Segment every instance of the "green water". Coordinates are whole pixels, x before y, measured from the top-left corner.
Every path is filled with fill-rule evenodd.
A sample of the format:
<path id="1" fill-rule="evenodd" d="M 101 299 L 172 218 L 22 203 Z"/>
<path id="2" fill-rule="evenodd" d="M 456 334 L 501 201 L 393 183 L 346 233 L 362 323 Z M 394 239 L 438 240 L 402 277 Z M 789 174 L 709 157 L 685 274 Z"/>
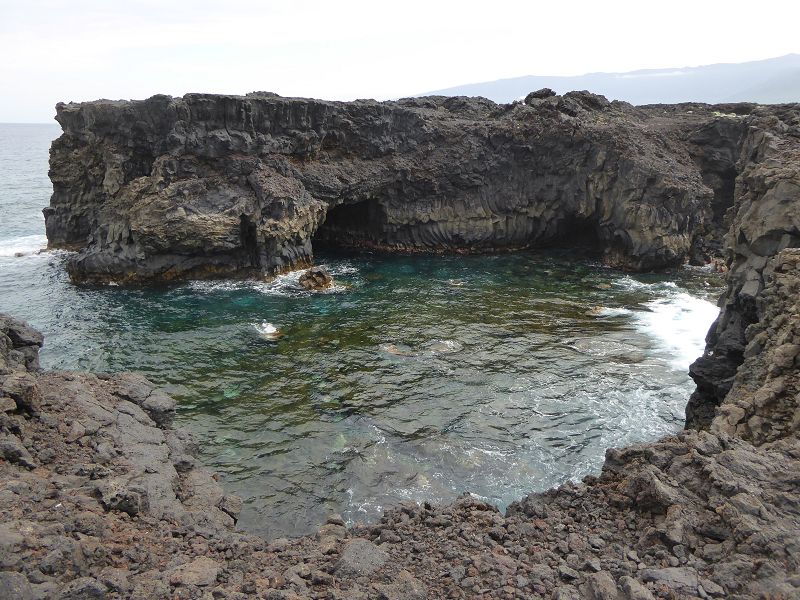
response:
<path id="1" fill-rule="evenodd" d="M 374 519 L 382 508 L 400 500 L 447 501 L 467 490 L 502 506 L 532 491 L 542 490 L 599 469 L 605 448 L 653 438 L 679 430 L 692 384 L 686 373 L 689 363 L 702 352 L 703 338 L 717 311 L 711 301 L 719 291 L 720 278 L 704 271 L 680 270 L 659 275 L 630 276 L 557 253 L 486 256 L 423 257 L 321 254 L 316 258 L 331 268 L 338 285 L 331 293 L 313 294 L 298 289 L 296 273 L 269 283 L 191 283 L 170 288 L 141 290 L 112 287 L 75 287 L 66 278 L 63 253 L 35 253 L 44 243 L 41 207 L 48 203 L 47 146 L 59 129 L 51 126 L 0 126 L 0 310 L 29 320 L 47 335 L 41 359 L 45 368 L 99 371 L 140 370 L 179 399 L 178 424 L 192 429 L 201 444 L 201 461 L 220 472 L 225 487 L 246 500 L 240 525 L 271 537 L 311 532 L 332 511 L 352 521 Z M 280 330 L 278 340 L 265 339 L 266 322 Z"/>
<path id="2" fill-rule="evenodd" d="M 702 347 L 702 338 L 716 310 L 705 300 L 717 290 L 718 278 L 707 273 L 681 270 L 669 274 L 633 277 L 554 254 L 456 257 L 320 256 L 336 277 L 337 285 L 330 293 L 305 293 L 296 286 L 296 273 L 269 283 L 197 282 L 167 289 L 77 288 L 64 281 L 58 255 L 21 258 L 49 272 L 49 289 L 58 293 L 60 301 L 47 294 L 13 310 L 52 332 L 42 356 L 46 367 L 101 371 L 139 370 L 169 389 L 180 402 L 179 423 L 194 431 L 202 445 L 202 461 L 219 471 L 227 488 L 246 499 L 241 526 L 271 536 L 306 533 L 333 511 L 353 521 L 373 519 L 383 507 L 401 500 L 448 500 L 467 490 L 502 506 L 526 494 L 598 470 L 605 448 L 659 436 L 680 429 L 685 402 L 692 387 L 685 368 Z M 275 341 L 260 333 L 268 322 L 281 334 Z"/>

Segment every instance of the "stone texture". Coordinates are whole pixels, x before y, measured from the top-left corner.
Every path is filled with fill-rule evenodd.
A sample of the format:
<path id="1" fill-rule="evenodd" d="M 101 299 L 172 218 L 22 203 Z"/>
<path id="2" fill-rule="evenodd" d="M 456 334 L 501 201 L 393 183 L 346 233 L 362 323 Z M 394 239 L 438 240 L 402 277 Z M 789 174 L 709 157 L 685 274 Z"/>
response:
<path id="1" fill-rule="evenodd" d="M 298 282 L 301 287 L 308 290 L 322 290 L 331 287 L 333 284 L 333 279 L 330 275 L 327 270 L 321 267 L 312 267 L 300 275 Z"/>
<path id="2" fill-rule="evenodd" d="M 727 217 L 730 225 L 725 242 L 727 257 L 727 291 L 720 301 L 721 313 L 709 331 L 705 353 L 691 366 L 690 373 L 698 386 L 687 406 L 687 427 L 700 428 L 709 426 L 718 407 L 731 389 L 737 370 L 744 360 L 748 342 L 748 328 L 759 320 L 757 300 L 775 266 L 770 259 L 783 249 L 800 246 L 800 148 L 800 104 L 756 108 L 746 120 L 747 127 L 737 147 L 735 170 L 737 174 L 732 190 L 734 204 Z"/>
<path id="3" fill-rule="evenodd" d="M 220 568 L 218 564 L 210 558 L 204 557 L 200 557 L 189 563 L 177 567 L 170 575 L 170 583 L 174 585 L 190 586 L 209 586 L 215 582 L 219 573 Z"/>
<path id="4" fill-rule="evenodd" d="M 751 105 L 635 107 L 581 91 L 558 96 L 544 89 L 517 103 L 502 106 L 481 98 L 413 98 L 390 102 L 359 101 L 347 103 L 281 97 L 266 93 L 232 96 L 189 94 L 181 98 L 157 96 L 141 101 L 103 101 L 57 105 L 57 118 L 65 133 L 52 145 L 50 173 L 55 192 L 45 213 L 49 246 L 79 249 L 68 265 L 73 280 L 135 282 L 221 276 L 264 276 L 308 265 L 313 257 L 312 242 L 403 251 L 480 251 L 554 244 L 589 246 L 601 253 L 609 265 L 643 271 L 682 263 L 698 246 L 696 238 L 710 230 L 714 212 L 725 212 L 728 142 L 747 122 L 716 126 L 719 111 L 749 111 Z"/>
<path id="5" fill-rule="evenodd" d="M 357 538 L 349 541 L 345 544 L 339 560 L 334 569 L 335 573 L 347 577 L 356 577 L 369 575 L 382 566 L 388 560 L 388 556 L 385 550 L 377 546 L 369 540 Z"/>
<path id="6" fill-rule="evenodd" d="M 320 535 L 270 543 L 232 529 L 240 506 L 191 457 L 197 451 L 188 433 L 170 427 L 173 404 L 146 379 L 133 374 L 97 377 L 87 374 L 38 372 L 38 351 L 43 339 L 25 323 L 0 314 L 0 397 L 11 398 L 16 409 L 0 411 L 0 596 L 21 598 L 792 598 L 800 595 L 800 250 L 796 248 L 797 106 L 747 108 L 745 115 L 709 122 L 706 108 L 680 131 L 718 207 L 713 209 L 730 221 L 728 290 L 707 351 L 691 372 L 698 382 L 687 430 L 648 444 L 608 450 L 602 472 L 541 494 L 531 494 L 508 507 L 506 514 L 467 494 L 448 506 L 407 503 L 388 509 L 377 523 L 348 528 L 334 517 L 320 527 Z M 147 197 L 150 176 L 122 156 L 119 168 L 101 168 L 89 155 L 101 146 L 110 152 L 117 146 L 91 138 L 74 122 L 68 138 L 83 131 L 87 139 L 63 139 L 56 143 L 87 153 L 85 212 L 58 213 L 58 199 L 76 190 L 57 186 L 49 219 L 65 219 L 87 235 L 104 220 L 92 214 L 93 177 L 101 177 L 109 198 L 131 193 L 137 185 Z M 363 144 L 352 160 L 390 144 L 406 151 L 418 140 L 400 135 L 400 104 L 361 103 L 389 122 L 373 124 L 381 138 L 330 139 L 280 183 L 288 186 L 306 177 L 322 153 Z M 138 114 L 135 103 L 97 103 L 61 109 L 65 120 L 93 115 L 90 127 L 113 130 L 114 122 L 142 118 L 130 147 L 147 147 L 174 123 L 157 111 Z M 629 109 L 618 104 L 608 107 L 598 97 L 532 94 L 525 103 L 531 110 L 553 110 L 576 119 L 616 118 L 606 111 Z M 464 119 L 496 109 L 480 100 L 417 99 L 406 104 L 442 113 L 474 136 L 478 120 Z M 296 120 L 297 129 L 270 140 L 300 139 L 309 115 L 297 101 L 273 100 L 289 111 L 277 121 Z M 642 127 L 674 122 L 668 111 L 689 111 L 689 106 L 641 108 Z M 730 193 L 730 139 L 741 145 L 731 211 L 717 211 Z M 86 250 L 79 261 L 94 257 L 115 274 L 115 258 L 101 257 L 126 247 L 107 230 L 116 250 Z M 210 120 L 222 100 L 192 96 L 193 110 L 208 110 Z M 224 135 L 200 136 L 203 144 L 220 140 L 220 157 L 229 150 Z M 144 275 L 155 264 L 146 252 L 135 266 Z M 241 99 L 230 99 L 231 119 L 242 118 Z M 76 166 L 56 158 L 55 179 Z M 419 180 L 410 171 L 397 190 L 411 190 Z M 182 111 L 180 103 L 189 101 L 149 100 Z"/>

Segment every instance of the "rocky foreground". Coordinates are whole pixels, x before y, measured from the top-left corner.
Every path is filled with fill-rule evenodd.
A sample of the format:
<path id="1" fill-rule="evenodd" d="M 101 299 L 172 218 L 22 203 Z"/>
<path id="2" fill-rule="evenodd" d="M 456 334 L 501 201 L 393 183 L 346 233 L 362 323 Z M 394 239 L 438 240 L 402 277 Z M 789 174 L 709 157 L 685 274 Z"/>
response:
<path id="1" fill-rule="evenodd" d="M 421 190 L 490 190 L 505 198 L 501 180 L 525 187 L 524 170 L 503 172 L 514 156 L 580 160 L 574 180 L 558 179 L 550 171 L 532 179 L 546 206 L 565 206 L 563 217 L 601 188 L 601 203 L 568 214 L 589 216 L 597 240 L 622 239 L 622 246 L 604 245 L 608 260 L 621 266 L 643 267 L 683 260 L 715 227 L 726 227 L 728 286 L 705 353 L 691 368 L 698 387 L 687 408 L 687 430 L 653 443 L 608 451 L 601 475 L 515 502 L 505 514 L 468 496 L 446 506 L 397 506 L 372 525 L 348 528 L 333 514 L 314 537 L 267 542 L 234 529 L 240 503 L 194 462 L 192 437 L 171 425 L 175 407 L 171 399 L 140 376 L 39 372 L 40 334 L 10 316 L 0 318 L 0 598 L 384 598 L 528 598 L 638 600 L 653 598 L 800 598 L 800 112 L 799 106 L 733 108 L 743 114 L 712 114 L 720 107 L 630 107 L 585 94 L 545 96 L 507 107 L 461 99 L 418 99 L 389 105 L 366 102 L 349 105 L 280 99 L 271 96 L 156 98 L 140 103 L 95 103 L 60 106 L 58 115 L 66 132 L 54 146 L 51 162 L 55 192 L 47 220 L 51 244 L 84 247 L 71 266 L 75 278 L 147 278 L 270 269 L 301 262 L 314 225 L 344 197 L 379 200 L 394 227 L 406 196 L 423 206 Z M 400 228 L 351 228 L 364 214 L 344 211 L 323 235 L 405 247 L 408 238 L 372 237 L 375 231 L 407 231 Z M 453 231 L 481 233 L 458 242 L 483 243 L 481 219 L 465 217 L 474 229 L 440 225 L 406 230 L 451 232 L 435 240 L 455 246 Z M 419 163 L 405 171 L 392 148 L 432 159 L 430 178 L 422 177 Z M 245 137 L 241 123 L 284 123 L 278 130 Z M 254 221 L 241 208 L 253 199 L 275 211 Z M 457 135 L 470 155 L 454 155 L 436 144 Z M 545 152 L 519 146 L 540 125 Z M 466 215 L 465 204 L 435 204 L 437 214 Z M 626 215 L 658 215 L 626 230 Z M 618 176 L 581 167 L 619 164 Z M 517 217 L 498 222 L 496 231 L 513 232 Z M 626 133 L 628 115 L 634 115 L 641 138 Z M 482 122 L 490 117 L 503 122 L 500 133 Z M 524 217 L 527 224 L 570 222 Z M 576 141 L 567 153 L 557 150 L 567 137 Z M 375 159 L 364 178 L 364 153 Z M 339 128 L 309 128 L 309 123 L 333 123 Z M 404 134 L 410 122 L 423 138 Z M 220 201 L 235 208 L 219 212 Z"/>
<path id="2" fill-rule="evenodd" d="M 318 536 L 268 542 L 234 530 L 239 501 L 225 494 L 213 477 L 195 466 L 191 436 L 170 426 L 175 404 L 140 376 L 129 374 L 109 376 L 37 372 L 37 353 L 43 337 L 22 323 L 6 316 L 0 318 L 0 457 L 0 598 L 348 598 L 418 599 L 427 598 L 579 598 L 644 600 L 651 598 L 792 598 L 800 596 L 800 411 L 798 407 L 798 361 L 800 357 L 800 250 L 785 250 L 770 261 L 771 275 L 759 301 L 759 320 L 750 331 L 746 360 L 709 431 L 686 431 L 655 443 L 608 451 L 601 475 L 526 498 L 510 507 L 507 514 L 467 496 L 448 506 L 403 505 L 386 512 L 378 524 L 347 529 L 336 515 L 320 526 Z"/>

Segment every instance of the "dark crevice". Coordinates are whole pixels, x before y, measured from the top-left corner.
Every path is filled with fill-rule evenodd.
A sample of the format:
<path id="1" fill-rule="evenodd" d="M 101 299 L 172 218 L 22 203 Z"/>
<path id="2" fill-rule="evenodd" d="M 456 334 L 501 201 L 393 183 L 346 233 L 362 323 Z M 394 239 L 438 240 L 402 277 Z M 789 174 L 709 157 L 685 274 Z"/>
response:
<path id="1" fill-rule="evenodd" d="M 595 220 L 588 217 L 572 216 L 560 221 L 557 226 L 557 232 L 550 242 L 541 245 L 556 248 L 565 248 L 573 250 L 583 255 L 602 255 L 606 245 L 600 235 L 599 229 Z"/>
<path id="2" fill-rule="evenodd" d="M 329 209 L 325 220 L 316 232 L 313 238 L 313 243 L 325 246 L 358 247 L 365 245 L 378 244 L 384 242 L 387 217 L 382 205 L 372 200 L 366 200 L 356 203 L 339 205 Z"/>
<path id="3" fill-rule="evenodd" d="M 245 258 L 246 266 L 257 268 L 260 267 L 260 255 L 258 246 L 257 229 L 256 224 L 247 215 L 243 214 L 240 217 L 240 233 L 241 245 Z"/>

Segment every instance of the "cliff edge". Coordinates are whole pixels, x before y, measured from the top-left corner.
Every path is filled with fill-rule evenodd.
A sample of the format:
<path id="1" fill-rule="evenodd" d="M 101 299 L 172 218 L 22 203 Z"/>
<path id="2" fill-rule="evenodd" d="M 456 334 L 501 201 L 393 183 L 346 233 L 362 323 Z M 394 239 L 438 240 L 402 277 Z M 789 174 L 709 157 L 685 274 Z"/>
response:
<path id="1" fill-rule="evenodd" d="M 68 268 L 74 281 L 144 282 L 220 276 L 263 277 L 311 263 L 314 242 L 398 251 L 482 251 L 561 244 L 586 246 L 597 251 L 609 265 L 630 270 L 649 270 L 680 264 L 692 255 L 703 256 L 703 242 L 732 201 L 730 145 L 737 143 L 753 105 L 688 105 L 635 107 L 586 92 L 571 92 L 561 97 L 545 89 L 520 102 L 502 106 L 481 98 L 425 97 L 388 102 L 360 101 L 346 103 L 282 97 L 266 93 L 231 96 L 189 94 L 181 98 L 157 96 L 141 101 L 101 101 L 57 105 L 57 118 L 64 132 L 52 145 L 50 162 L 54 193 L 45 214 L 49 247 L 79 249 Z"/>

